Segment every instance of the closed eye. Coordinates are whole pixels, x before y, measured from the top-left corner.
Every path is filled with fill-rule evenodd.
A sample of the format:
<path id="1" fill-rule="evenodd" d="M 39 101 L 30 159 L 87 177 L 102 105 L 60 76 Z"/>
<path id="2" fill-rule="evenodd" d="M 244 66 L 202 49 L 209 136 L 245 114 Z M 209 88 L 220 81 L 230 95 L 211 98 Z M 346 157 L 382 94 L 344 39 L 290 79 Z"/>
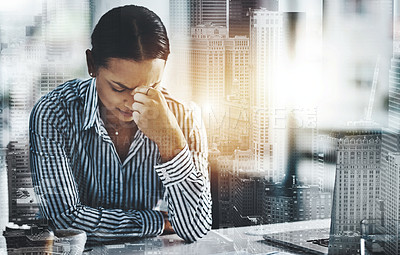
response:
<path id="1" fill-rule="evenodd" d="M 120 93 L 125 91 L 127 89 L 122 87 L 118 84 L 117 83 L 117 87 L 113 84 L 111 82 L 107 81 L 109 85 L 113 92 L 114 91 Z"/>
<path id="2" fill-rule="evenodd" d="M 116 92 L 119 92 L 120 93 L 125 91 L 127 89 L 117 89 L 113 87 L 111 87 L 112 90 Z"/>

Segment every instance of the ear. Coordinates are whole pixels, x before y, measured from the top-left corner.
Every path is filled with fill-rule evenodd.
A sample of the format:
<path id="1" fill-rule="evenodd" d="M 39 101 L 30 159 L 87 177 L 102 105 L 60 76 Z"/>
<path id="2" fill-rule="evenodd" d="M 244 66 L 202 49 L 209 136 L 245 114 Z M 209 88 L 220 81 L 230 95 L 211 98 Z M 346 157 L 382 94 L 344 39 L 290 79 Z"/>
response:
<path id="1" fill-rule="evenodd" d="M 96 73 L 97 74 L 91 50 L 87 49 L 85 53 L 86 53 L 86 60 L 87 64 L 88 72 L 91 77 L 96 77 Z"/>

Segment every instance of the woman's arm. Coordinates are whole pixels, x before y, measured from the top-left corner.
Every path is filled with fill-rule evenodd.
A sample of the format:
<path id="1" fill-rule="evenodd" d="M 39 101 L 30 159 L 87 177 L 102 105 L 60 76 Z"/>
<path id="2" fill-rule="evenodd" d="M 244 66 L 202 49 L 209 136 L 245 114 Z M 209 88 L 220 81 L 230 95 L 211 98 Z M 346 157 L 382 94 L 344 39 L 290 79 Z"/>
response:
<path id="1" fill-rule="evenodd" d="M 167 100 L 163 92 L 156 88 L 140 86 L 131 91 L 134 98 L 133 108 L 133 118 L 139 129 L 157 145 L 160 153 L 160 157 L 155 169 L 164 185 L 168 196 L 169 208 L 169 217 L 174 229 L 179 236 L 188 241 L 194 241 L 203 236 L 210 230 L 212 223 L 210 185 L 208 178 L 207 143 L 205 129 L 199 113 L 195 114 L 194 109 L 187 109 L 181 104 L 171 99 Z"/>
<path id="2" fill-rule="evenodd" d="M 187 141 L 187 145 L 171 160 L 167 162 L 158 164 L 155 168 L 165 186 L 168 197 L 169 218 L 176 233 L 182 238 L 188 241 L 194 241 L 205 235 L 211 228 L 212 223 L 211 210 L 212 205 L 210 191 L 210 185 L 208 175 L 207 144 L 207 140 L 204 126 L 200 118 L 199 113 L 197 115 L 193 110 L 188 112 L 182 105 L 177 105 L 169 107 L 174 113 Z"/>
<path id="3" fill-rule="evenodd" d="M 65 138 L 66 134 L 60 129 L 60 120 L 66 117 L 60 113 L 56 103 L 45 98 L 37 104 L 31 113 L 30 124 L 30 161 L 34 187 L 39 198 L 40 208 L 43 215 L 57 228 L 72 228 L 81 229 L 87 232 L 88 239 L 102 241 L 118 239 L 125 237 L 132 237 L 155 236 L 162 233 L 164 226 L 163 216 L 161 212 L 153 210 L 130 210 L 126 211 L 119 209 L 92 208 L 81 203 L 79 194 L 72 171 L 67 153 L 65 147 Z"/>

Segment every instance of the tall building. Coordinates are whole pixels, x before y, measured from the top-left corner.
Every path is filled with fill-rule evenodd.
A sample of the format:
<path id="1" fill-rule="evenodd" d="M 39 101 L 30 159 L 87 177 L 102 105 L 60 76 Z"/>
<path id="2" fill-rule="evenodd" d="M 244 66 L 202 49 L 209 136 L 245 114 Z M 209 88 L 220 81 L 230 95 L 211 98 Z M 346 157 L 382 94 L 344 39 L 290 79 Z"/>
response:
<path id="1" fill-rule="evenodd" d="M 224 41 L 226 61 L 225 63 L 226 83 L 226 96 L 233 95 L 234 99 L 241 101 L 242 104 L 248 105 L 250 96 L 249 86 L 250 84 L 250 66 L 249 45 L 249 41 L 248 37 L 240 36 L 235 36 L 228 39 Z"/>
<path id="2" fill-rule="evenodd" d="M 251 150 L 240 150 L 238 149 L 234 151 L 234 160 L 233 171 L 235 175 L 239 175 L 241 173 L 245 173 L 250 174 L 257 175 L 257 172 L 254 171 L 254 165 L 253 156 Z"/>
<path id="3" fill-rule="evenodd" d="M 207 24 L 211 23 L 217 26 L 222 26 L 229 27 L 229 20 L 228 16 L 229 6 L 229 0 L 202 0 L 197 2 L 194 7 L 195 11 L 194 15 L 195 25 L 202 24 Z"/>
<path id="4" fill-rule="evenodd" d="M 171 91 L 184 101 L 190 98 L 201 106 L 206 115 L 205 120 L 211 123 L 219 122 L 219 119 L 223 119 L 226 112 L 222 105 L 226 96 L 233 95 L 242 100 L 249 97 L 249 86 L 250 72 L 249 57 L 248 20 L 246 24 L 247 33 L 229 34 L 229 13 L 241 16 L 246 16 L 246 6 L 253 7 L 255 1 L 243 1 L 243 6 L 233 12 L 230 11 L 231 1 L 223 0 L 214 1 L 202 0 L 185 1 L 181 0 L 171 0 L 170 5 L 170 23 L 171 53 L 170 66 L 174 66 L 170 71 L 167 82 L 172 85 Z M 211 141 L 215 141 L 222 133 L 220 123 L 209 126 L 209 136 Z M 223 116 L 218 115 L 218 110 Z M 175 94 L 174 87 L 177 90 Z"/>
<path id="5" fill-rule="evenodd" d="M 169 0 L 170 6 L 170 34 L 173 41 L 177 37 L 189 37 L 191 32 L 191 28 L 200 25 L 208 25 L 212 24 L 216 26 L 221 26 L 228 27 L 229 21 L 228 13 L 229 5 L 229 0 L 193 0 L 189 1 L 185 0 Z"/>
<path id="6" fill-rule="evenodd" d="M 250 64 L 252 69 L 251 84 L 250 88 L 251 124 L 252 149 L 255 157 L 255 169 L 264 173 L 267 178 L 274 181 L 280 181 L 283 177 L 285 171 L 284 166 L 285 146 L 286 142 L 283 140 L 285 136 L 285 128 L 274 125 L 274 116 L 286 114 L 286 110 L 277 104 L 277 100 L 275 90 L 279 84 L 278 77 L 280 63 L 282 55 L 282 48 L 283 18 L 282 13 L 270 11 L 263 9 L 251 10 L 250 23 Z"/>
<path id="7" fill-rule="evenodd" d="M 250 21 L 250 10 L 258 8 L 258 0 L 229 0 L 229 36 L 232 37 L 239 35 L 245 36 L 249 37 Z"/>
<path id="8" fill-rule="evenodd" d="M 253 225 L 262 223 L 263 215 L 263 204 L 262 202 L 265 198 L 265 181 L 263 177 L 251 176 L 245 173 L 240 173 L 235 179 L 235 186 L 233 204 L 233 210 L 232 210 L 234 225 L 236 227 L 240 226 Z"/>
<path id="9" fill-rule="evenodd" d="M 393 55 L 391 61 L 391 67 L 389 73 L 389 92 L 388 127 L 383 129 L 382 138 L 382 183 L 381 187 L 382 191 L 382 199 L 384 202 L 384 221 L 385 231 L 394 237 L 386 239 L 385 252 L 387 254 L 399 254 L 400 250 L 398 242 L 399 239 L 398 232 L 400 216 L 398 214 L 398 210 L 400 194 L 398 193 L 399 185 L 398 180 L 400 176 L 399 170 L 397 166 L 398 158 L 397 153 L 400 152 L 400 99 L 399 95 L 400 91 L 400 30 L 398 25 L 400 20 L 400 7 L 397 1 L 394 1 L 393 10 Z"/>
<path id="10" fill-rule="evenodd" d="M 234 223 L 244 225 L 250 224 L 246 217 L 248 216 L 249 211 L 246 211 L 242 208 L 247 208 L 250 206 L 249 202 L 254 204 L 250 205 L 254 208 L 258 202 L 260 206 L 264 198 L 261 193 L 256 199 L 251 202 L 244 198 L 245 194 L 250 194 L 251 184 L 246 190 L 243 183 L 249 183 L 245 181 L 243 182 L 237 180 L 242 179 L 247 179 L 254 174 L 253 168 L 252 155 L 250 150 L 245 151 L 237 150 L 234 151 L 233 155 L 227 155 L 221 156 L 221 154 L 218 150 L 212 149 L 209 151 L 210 159 L 210 163 L 212 179 L 211 181 L 213 198 L 213 227 L 218 228 L 230 227 L 234 226 Z M 233 205 L 236 205 L 236 208 L 245 219 L 243 220 L 236 212 Z M 238 191 L 243 192 L 237 197 Z M 243 204 L 247 202 L 247 206 Z"/>
<path id="11" fill-rule="evenodd" d="M 234 184 L 235 176 L 233 170 L 233 166 L 234 162 L 231 156 L 219 156 L 218 159 L 218 167 L 217 165 L 218 173 L 218 201 L 214 201 L 218 204 L 219 209 L 218 214 L 214 216 L 218 219 L 219 228 L 229 227 L 233 227 L 233 206 L 232 208 L 233 196 Z"/>
<path id="12" fill-rule="evenodd" d="M 226 27 L 210 25 L 199 25 L 192 28 L 190 52 L 191 58 L 193 97 L 198 102 L 206 101 L 214 106 L 221 105 L 226 95 L 234 95 L 243 100 L 248 100 L 249 96 L 249 42 L 248 38 L 239 36 L 229 39 Z"/>
<path id="13" fill-rule="evenodd" d="M 291 187 L 287 187 L 282 185 L 270 184 L 266 186 L 266 196 L 264 200 L 265 213 L 263 219 L 265 224 L 284 223 L 284 222 L 303 221 L 329 218 L 331 214 L 332 196 L 330 192 L 324 192 L 316 185 L 301 185 L 295 184 Z"/>
<path id="14" fill-rule="evenodd" d="M 337 149 L 336 175 L 332 213 L 331 233 L 329 254 L 358 254 L 360 249 L 359 241 L 361 230 L 360 222 L 363 220 L 375 220 L 380 217 L 379 210 L 380 188 L 381 156 L 381 135 L 372 133 L 368 135 L 350 135 L 338 140 Z M 348 236 L 349 240 L 345 240 Z"/>
<path id="15" fill-rule="evenodd" d="M 265 214 L 264 206 L 265 196 L 265 190 L 266 180 L 260 173 L 254 170 L 254 162 L 252 152 L 251 150 L 235 150 L 233 164 L 233 179 L 231 187 L 231 215 L 234 226 L 241 226 L 259 224 L 263 223 L 263 218 Z"/>
<path id="16" fill-rule="evenodd" d="M 190 28 L 198 25 L 213 24 L 217 26 L 224 26 L 228 28 L 229 33 L 229 37 L 241 36 L 245 36 L 249 37 L 250 17 L 250 10 L 262 7 L 272 11 L 278 11 L 279 7 L 279 0 L 219 0 L 215 1 L 207 0 L 170 0 L 170 13 L 171 35 L 172 37 L 185 35 L 190 35 Z"/>
<path id="17" fill-rule="evenodd" d="M 400 250 L 399 242 L 400 234 L 399 224 L 400 214 L 400 155 L 399 151 L 394 153 L 389 153 L 387 160 L 387 179 L 384 185 L 386 186 L 385 190 L 387 195 L 385 202 L 384 220 L 385 232 L 388 237 L 386 241 L 385 247 L 385 254 L 398 254 Z"/>
<path id="18" fill-rule="evenodd" d="M 218 27 L 211 25 L 200 25 L 192 28 L 192 39 L 190 49 L 189 49 L 191 57 L 191 80 L 193 99 L 200 105 L 210 104 L 210 110 L 218 115 L 219 106 L 222 104 L 225 94 L 225 64 L 226 60 L 225 55 L 225 46 L 224 42 L 228 37 L 226 27 Z"/>
<path id="19" fill-rule="evenodd" d="M 11 141 L 7 148 L 7 154 L 6 158 L 8 171 L 9 217 L 9 222 L 20 223 L 29 223 L 34 221 L 37 216 L 39 209 L 33 188 L 29 163 L 29 153 L 28 144 L 25 142 Z"/>
<path id="20" fill-rule="evenodd" d="M 192 28 L 191 37 L 189 43 L 184 40 L 178 40 L 176 45 L 179 45 L 179 51 L 175 50 L 175 55 L 171 59 L 174 66 L 171 77 L 174 80 L 168 81 L 177 87 L 178 84 L 184 87 L 190 87 L 190 98 L 201 107 L 204 119 L 208 132 L 208 136 L 210 143 L 217 142 L 225 135 L 224 131 L 225 120 L 232 117 L 225 107 L 227 96 L 240 102 L 241 105 L 246 105 L 249 97 L 249 82 L 250 78 L 249 71 L 249 38 L 237 36 L 229 39 L 226 27 L 210 25 L 199 25 Z M 237 116 L 242 119 L 246 118 L 245 114 Z"/>
<path id="21" fill-rule="evenodd" d="M 389 96 L 388 127 L 383 129 L 382 136 L 382 161 L 381 165 L 382 171 L 382 199 L 384 202 L 385 217 L 384 222 L 385 230 L 389 233 L 393 233 L 393 230 L 398 227 L 400 218 L 397 216 L 396 205 L 399 196 L 396 192 L 398 188 L 395 181 L 400 175 L 394 164 L 395 160 L 390 155 L 400 151 L 400 97 L 398 96 L 400 92 L 400 84 L 399 80 L 400 74 L 400 54 L 395 52 L 394 53 L 391 63 L 391 68 L 389 74 Z M 385 251 L 388 254 L 398 254 L 400 250 L 398 246 L 397 241 L 393 241 L 394 239 L 389 238 L 387 248 L 385 245 Z M 396 200 L 395 204 L 390 204 Z"/>

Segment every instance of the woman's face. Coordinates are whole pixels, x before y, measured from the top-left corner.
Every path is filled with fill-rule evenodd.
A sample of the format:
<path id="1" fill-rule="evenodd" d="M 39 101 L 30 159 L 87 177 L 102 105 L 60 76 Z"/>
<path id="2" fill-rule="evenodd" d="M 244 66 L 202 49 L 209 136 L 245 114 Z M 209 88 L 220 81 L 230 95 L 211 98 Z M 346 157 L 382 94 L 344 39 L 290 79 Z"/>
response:
<path id="1" fill-rule="evenodd" d="M 98 94 L 100 101 L 101 114 L 106 114 L 106 119 L 113 122 L 118 121 L 124 123 L 133 121 L 132 112 L 133 97 L 132 92 L 137 86 L 147 86 L 156 87 L 160 84 L 165 65 L 165 60 L 157 59 L 146 60 L 139 62 L 117 58 L 110 58 L 107 67 L 101 67 L 97 70 L 96 79 L 96 85 Z"/>

